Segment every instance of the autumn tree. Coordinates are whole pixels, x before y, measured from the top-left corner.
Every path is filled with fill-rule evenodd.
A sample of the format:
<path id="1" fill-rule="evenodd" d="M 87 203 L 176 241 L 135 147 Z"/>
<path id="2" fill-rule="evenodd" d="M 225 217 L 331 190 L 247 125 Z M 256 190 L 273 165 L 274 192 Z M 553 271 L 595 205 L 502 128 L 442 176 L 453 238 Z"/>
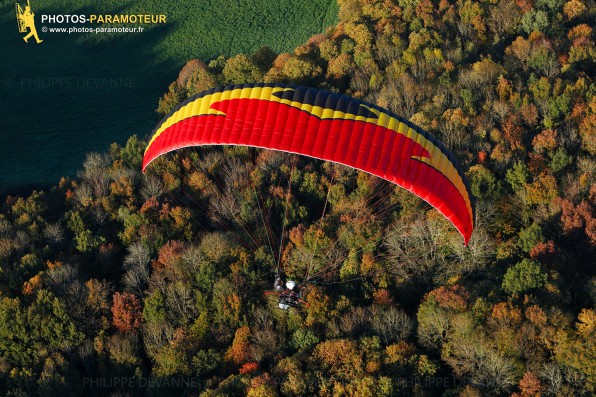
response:
<path id="1" fill-rule="evenodd" d="M 116 292 L 113 297 L 113 304 L 111 309 L 113 317 L 112 320 L 114 325 L 118 330 L 120 332 L 125 333 L 134 332 L 140 327 L 142 315 L 140 302 L 134 294 L 123 292 L 125 293 Z"/>

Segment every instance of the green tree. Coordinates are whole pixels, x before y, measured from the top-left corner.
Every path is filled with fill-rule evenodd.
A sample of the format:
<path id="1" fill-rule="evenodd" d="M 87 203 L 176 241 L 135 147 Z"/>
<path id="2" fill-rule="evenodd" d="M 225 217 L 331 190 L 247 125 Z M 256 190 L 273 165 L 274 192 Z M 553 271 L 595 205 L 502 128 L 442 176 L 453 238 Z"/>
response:
<path id="1" fill-rule="evenodd" d="M 169 91 L 162 97 L 159 100 L 157 111 L 160 115 L 164 116 L 168 113 L 177 105 L 183 100 L 185 96 L 185 92 L 178 86 L 176 82 L 173 82 L 169 87 Z"/>
<path id="2" fill-rule="evenodd" d="M 556 173 L 562 171 L 570 165 L 573 161 L 572 155 L 569 155 L 563 147 L 559 147 L 553 152 L 549 152 L 550 160 L 550 168 Z"/>
<path id="3" fill-rule="evenodd" d="M 545 239 L 542 233 L 541 227 L 537 223 L 533 223 L 532 225 L 523 229 L 519 232 L 519 236 L 518 245 L 524 252 L 529 253 L 538 243 L 543 242 Z"/>
<path id="4" fill-rule="evenodd" d="M 492 172 L 487 168 L 479 164 L 471 166 L 467 174 L 470 182 L 470 186 L 472 193 L 476 198 L 483 199 L 496 199 L 499 195 L 499 183 Z"/>
<path id="5" fill-rule="evenodd" d="M 160 290 L 155 290 L 152 294 L 147 297 L 144 302 L 143 313 L 143 318 L 148 322 L 161 322 L 166 320 L 166 308 L 165 299 L 163 295 Z"/>
<path id="6" fill-rule="evenodd" d="M 503 280 L 502 287 L 506 292 L 512 295 L 520 294 L 531 290 L 540 288 L 544 286 L 547 280 L 547 275 L 542 270 L 540 265 L 535 261 L 527 259 L 523 259 L 522 261 L 508 268 Z"/>
<path id="7" fill-rule="evenodd" d="M 192 359 L 192 369 L 196 375 L 201 376 L 205 376 L 213 371 L 222 363 L 223 359 L 222 354 L 218 352 L 214 349 L 208 349 L 206 350 L 199 350 Z"/>
<path id="8" fill-rule="evenodd" d="M 285 76 L 292 82 L 297 83 L 313 83 L 322 75 L 323 71 L 321 67 L 311 60 L 297 57 L 290 57 L 284 65 L 282 71 Z"/>
<path id="9" fill-rule="evenodd" d="M 292 344 L 295 348 L 300 349 L 307 348 L 311 347 L 315 345 L 319 342 L 319 338 L 311 329 L 307 328 L 300 328 L 294 332 L 292 336 Z"/>
<path id="10" fill-rule="evenodd" d="M 143 155 L 145 150 L 146 142 L 138 139 L 136 135 L 132 135 L 127 141 L 125 146 L 120 149 L 119 158 L 123 161 L 125 165 L 134 170 L 139 170 L 141 167 Z"/>
<path id="11" fill-rule="evenodd" d="M 506 175 L 506 179 L 514 190 L 519 190 L 523 188 L 527 182 L 530 176 L 530 173 L 526 164 L 522 161 L 516 161 L 511 168 L 507 170 Z"/>
<path id="12" fill-rule="evenodd" d="M 67 223 L 68 227 L 75 235 L 76 249 L 83 253 L 89 253 L 94 251 L 106 240 L 101 236 L 94 235 L 92 231 L 85 226 L 80 211 L 72 211 L 67 214 Z"/>
<path id="13" fill-rule="evenodd" d="M 34 300 L 29 307 L 22 304 L 18 298 L 13 299 L 3 298 L 0 302 L 0 356 L 8 360 L 8 364 L 14 367 L 29 367 L 42 360 L 51 352 L 62 351 L 69 351 L 79 345 L 83 339 L 83 334 L 79 332 L 68 315 L 67 309 L 64 303 L 47 290 L 39 290 Z"/>
<path id="14" fill-rule="evenodd" d="M 227 60 L 222 72 L 225 83 L 230 84 L 237 84 L 252 83 L 260 81 L 263 77 L 263 74 L 256 63 L 249 57 L 241 54 Z"/>
<path id="15" fill-rule="evenodd" d="M 534 32 L 544 32 L 549 25 L 548 15 L 545 11 L 541 10 L 531 10 L 523 15 L 521 21 L 523 29 L 527 34 Z"/>

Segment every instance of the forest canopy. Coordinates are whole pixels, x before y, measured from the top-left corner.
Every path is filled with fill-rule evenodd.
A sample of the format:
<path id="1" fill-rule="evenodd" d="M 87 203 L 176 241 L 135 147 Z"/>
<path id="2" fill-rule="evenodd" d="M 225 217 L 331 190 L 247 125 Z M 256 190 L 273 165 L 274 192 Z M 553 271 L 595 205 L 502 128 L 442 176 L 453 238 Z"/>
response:
<path id="1" fill-rule="evenodd" d="M 260 82 L 308 85 L 354 96 L 402 115 L 443 141 L 463 167 L 476 203 L 475 231 L 467 248 L 459 235 L 435 209 L 397 186 L 344 166 L 283 153 L 239 147 L 184 149 L 156 159 L 145 176 L 140 170 L 149 130 L 103 152 L 89 154 L 76 177 L 64 178 L 54 188 L 4 200 L 0 217 L 0 391 L 8 395 L 104 395 L 395 396 L 563 396 L 596 394 L 596 104 L 594 24 L 596 6 L 592 0 L 456 0 L 339 0 L 339 24 L 288 53 L 278 54 L 265 47 L 248 54 L 189 62 L 159 101 L 157 111 L 162 117 L 189 96 L 217 85 Z M 308 283 L 308 310 L 281 311 L 263 295 L 272 288 L 275 267 L 282 265 L 285 275 Z"/>

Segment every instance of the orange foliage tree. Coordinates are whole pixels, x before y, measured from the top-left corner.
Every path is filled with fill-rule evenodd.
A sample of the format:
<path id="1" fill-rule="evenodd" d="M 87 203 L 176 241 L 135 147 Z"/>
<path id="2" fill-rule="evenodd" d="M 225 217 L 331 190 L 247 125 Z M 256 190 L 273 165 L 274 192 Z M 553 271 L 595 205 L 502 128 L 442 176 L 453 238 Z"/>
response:
<path id="1" fill-rule="evenodd" d="M 125 292 L 122 293 L 116 292 L 113 297 L 112 313 L 113 317 L 113 324 L 120 332 L 125 333 L 136 331 L 140 327 L 142 316 L 141 305 L 137 297 L 133 294 Z"/>

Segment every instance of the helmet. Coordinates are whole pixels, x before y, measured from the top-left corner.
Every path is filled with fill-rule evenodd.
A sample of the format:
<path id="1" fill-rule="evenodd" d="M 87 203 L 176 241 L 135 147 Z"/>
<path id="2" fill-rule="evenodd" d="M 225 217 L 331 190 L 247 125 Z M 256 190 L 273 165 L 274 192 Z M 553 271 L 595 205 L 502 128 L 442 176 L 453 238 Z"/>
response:
<path id="1" fill-rule="evenodd" d="M 288 280 L 286 283 L 286 288 L 290 290 L 294 290 L 293 289 L 296 285 L 295 281 L 291 280 Z"/>

